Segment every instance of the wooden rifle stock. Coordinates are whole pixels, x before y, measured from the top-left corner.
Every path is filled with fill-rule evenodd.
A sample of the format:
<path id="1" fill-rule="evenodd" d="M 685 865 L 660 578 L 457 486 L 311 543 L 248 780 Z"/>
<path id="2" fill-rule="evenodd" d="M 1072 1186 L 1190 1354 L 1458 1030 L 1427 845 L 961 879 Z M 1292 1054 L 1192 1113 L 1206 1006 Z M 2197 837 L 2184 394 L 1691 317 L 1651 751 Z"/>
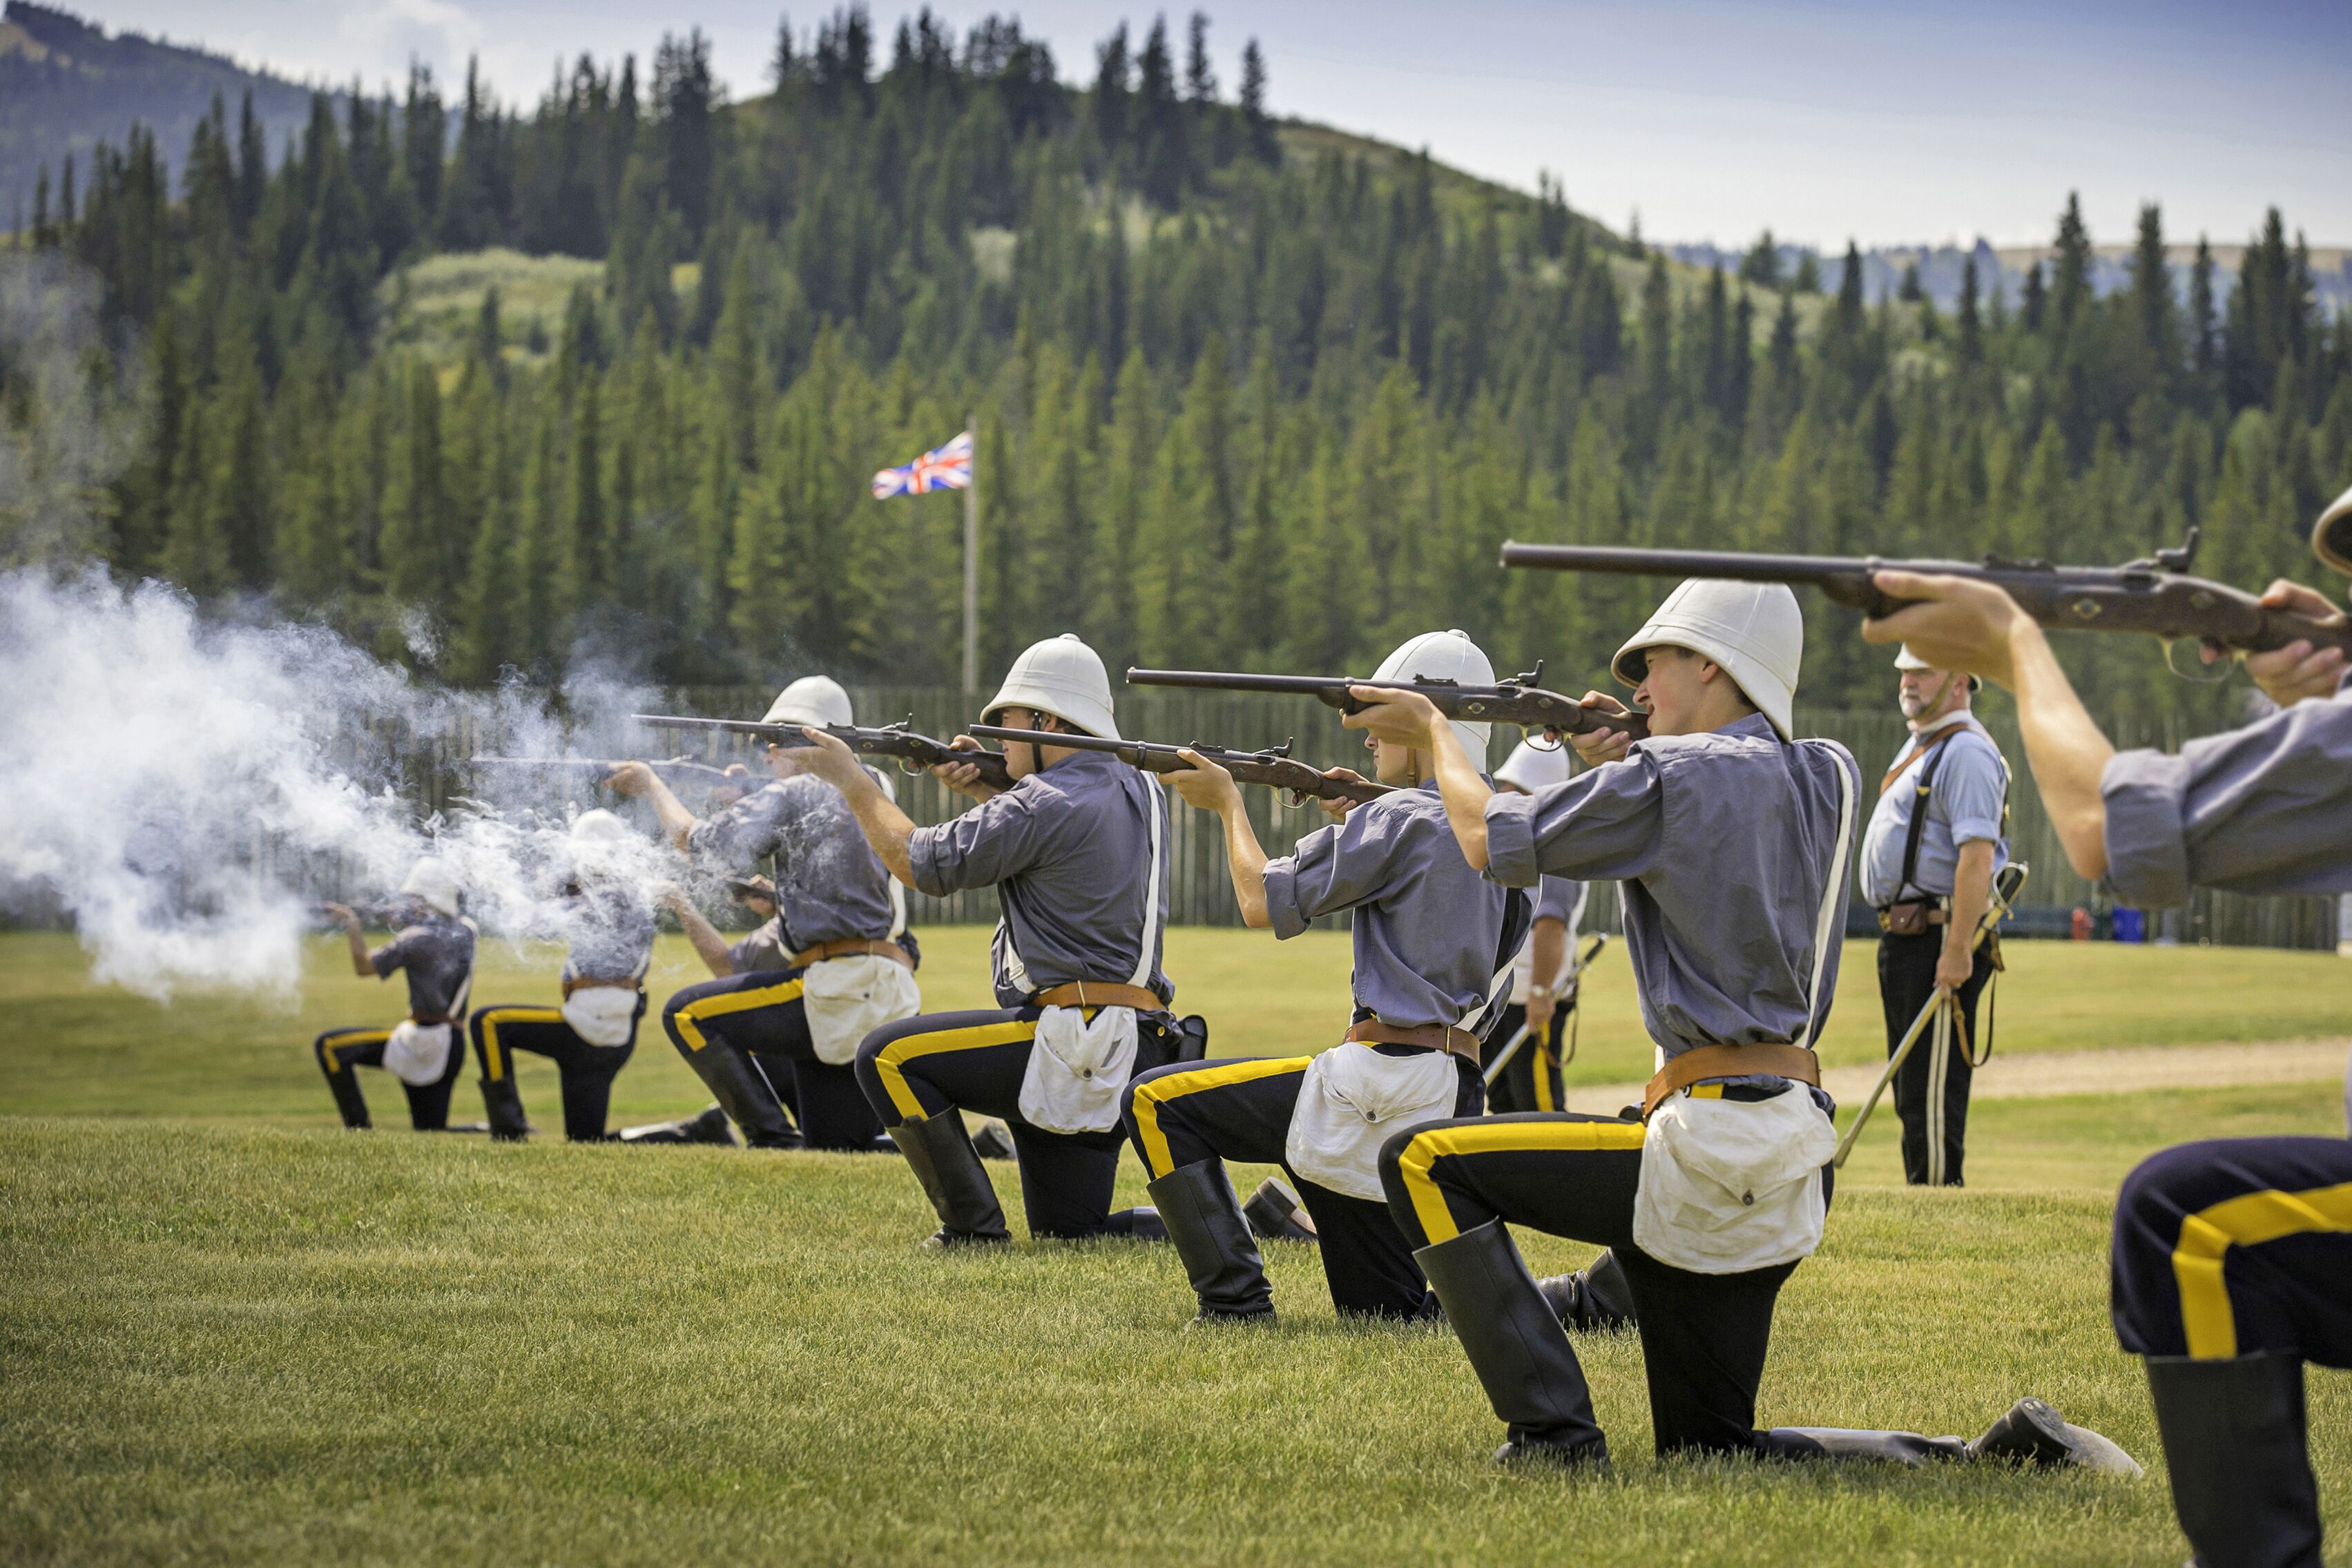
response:
<path id="1" fill-rule="evenodd" d="M 1393 787 L 1358 778 L 1333 778 L 1291 758 L 1288 740 L 1281 746 L 1252 753 L 1198 744 L 1188 748 L 1225 768 L 1237 781 L 1286 790 L 1297 797 L 1366 802 L 1393 793 Z M 1193 766 L 1181 755 L 1184 747 L 1166 744 L 982 726 L 970 731 L 976 737 L 1005 744 L 1023 742 L 1107 753 L 1143 771 L 1162 774 L 1187 769 Z"/>
<path id="2" fill-rule="evenodd" d="M 980 768 L 982 781 L 999 790 L 1012 788 L 1013 781 L 1000 753 L 979 750 L 960 750 L 944 742 L 911 730 L 911 720 L 886 727 L 829 726 L 811 727 L 835 737 L 860 755 L 888 756 L 898 761 L 903 771 L 913 773 L 949 762 Z M 640 722 L 671 728 L 712 730 L 745 735 L 782 748 L 799 748 L 813 745 L 800 726 L 685 716 L 638 714 L 631 716 Z"/>
<path id="3" fill-rule="evenodd" d="M 1637 740 L 1648 736 L 1647 715 L 1637 713 L 1612 715 L 1538 685 L 1543 669 L 1539 662 L 1534 670 L 1491 685 L 1469 685 L 1422 678 L 1408 681 L 1130 668 L 1126 674 L 1129 685 L 1306 695 L 1346 714 L 1360 711 L 1364 705 L 1350 694 L 1351 685 L 1414 691 L 1428 698 L 1447 720 L 1510 724 L 1528 731 L 1559 736 L 1616 729 Z"/>
<path id="4" fill-rule="evenodd" d="M 2144 633 L 2174 642 L 2190 639 L 2236 653 L 2273 651 L 2300 640 L 2352 653 L 2352 622 L 2341 613 L 2322 621 L 2268 607 L 2242 590 L 2188 574 L 2200 537 L 2194 528 L 2183 546 L 2112 568 L 2067 566 L 1988 555 L 1981 562 L 1847 558 L 1506 542 L 1501 552 L 1505 567 L 1624 575 L 1719 579 L 1813 586 L 1834 601 L 1878 619 L 1913 603 L 1882 592 L 1874 580 L 1882 570 L 1958 577 L 2000 586 L 2031 617 L 2044 627 Z"/>

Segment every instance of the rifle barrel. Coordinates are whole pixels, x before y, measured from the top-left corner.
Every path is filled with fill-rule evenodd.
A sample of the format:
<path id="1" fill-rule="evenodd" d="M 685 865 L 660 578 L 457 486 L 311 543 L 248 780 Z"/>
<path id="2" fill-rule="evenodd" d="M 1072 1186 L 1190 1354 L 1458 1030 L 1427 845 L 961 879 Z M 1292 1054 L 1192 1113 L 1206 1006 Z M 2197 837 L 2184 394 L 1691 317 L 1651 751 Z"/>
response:
<path id="1" fill-rule="evenodd" d="M 1332 779 L 1306 763 L 1283 755 L 1265 752 L 1240 752 L 1204 744 L 1190 748 L 1230 770 L 1237 780 L 1326 799 L 1349 799 L 1362 802 L 1393 792 L 1391 787 L 1370 780 Z M 1186 747 L 1162 743 L 1037 732 L 982 726 L 969 731 L 977 738 L 1003 742 L 1027 741 L 1115 755 L 1134 767 L 1149 772 L 1164 773 L 1190 767 L 1178 754 Z"/>

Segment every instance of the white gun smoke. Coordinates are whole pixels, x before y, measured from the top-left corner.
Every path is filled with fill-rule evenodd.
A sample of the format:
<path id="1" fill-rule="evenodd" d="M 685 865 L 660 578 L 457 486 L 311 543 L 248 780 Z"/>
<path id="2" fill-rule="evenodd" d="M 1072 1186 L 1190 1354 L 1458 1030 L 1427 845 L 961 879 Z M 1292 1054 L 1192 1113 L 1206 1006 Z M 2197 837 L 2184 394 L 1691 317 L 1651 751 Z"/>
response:
<path id="1" fill-rule="evenodd" d="M 100 497 L 136 450 L 137 414 L 100 329 L 93 280 L 58 256 L 0 256 L 0 914 L 39 904 L 66 913 L 92 957 L 94 977 L 164 1000 L 183 986 L 295 994 L 313 887 L 326 871 L 367 894 L 389 894 L 424 853 L 449 860 L 484 929 L 517 936 L 561 936 L 549 915 L 572 865 L 563 816 L 546 810 L 545 778 L 484 779 L 500 799 L 427 817 L 406 797 L 404 761 L 451 740 L 491 741 L 482 749 L 562 756 L 567 733 L 618 732 L 617 716 L 647 705 L 649 694 L 610 680 L 581 679 L 558 695 L 563 719 L 520 688 L 484 695 L 427 689 L 320 626 L 209 620 L 179 591 L 152 581 L 124 588 L 89 559 L 101 534 Z M 601 851 L 597 873 L 651 892 L 686 869 L 651 837 Z M 430 634 L 420 617 L 410 641 Z"/>
<path id="2" fill-rule="evenodd" d="M 150 581 L 126 591 L 88 568 L 59 579 L 32 569 L 0 574 L 0 755 L 9 758 L 8 831 L 0 836 L 0 890 L 42 889 L 68 913 L 100 978 L 163 999 L 183 985 L 291 993 L 300 976 L 301 937 L 310 920 L 307 886 L 321 858 L 334 856 L 358 887 L 389 893 L 424 853 L 448 860 L 466 891 L 468 910 L 493 934 L 553 936 L 544 917 L 570 861 L 562 817 L 471 802 L 446 816 L 424 817 L 400 792 L 402 757 L 437 739 L 491 732 L 541 754 L 561 755 L 562 724 L 517 692 L 486 695 L 425 690 L 320 627 L 209 624 L 177 591 Z M 648 836 L 601 869 L 646 890 L 684 876 L 684 865 Z M 639 695 L 620 688 L 567 692 L 571 703 L 613 713 Z"/>

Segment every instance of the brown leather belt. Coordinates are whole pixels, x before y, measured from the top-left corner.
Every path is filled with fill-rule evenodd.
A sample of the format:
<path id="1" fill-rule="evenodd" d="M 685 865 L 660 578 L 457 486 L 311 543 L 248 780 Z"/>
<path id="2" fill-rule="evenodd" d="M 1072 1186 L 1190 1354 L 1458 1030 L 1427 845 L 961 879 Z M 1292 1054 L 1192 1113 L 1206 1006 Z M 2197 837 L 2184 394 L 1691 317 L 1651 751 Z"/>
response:
<path id="1" fill-rule="evenodd" d="M 1027 1005 L 1038 1007 L 1128 1007 L 1142 1012 L 1163 1012 L 1169 1005 L 1148 988 L 1118 983 L 1094 981 L 1076 981 L 1046 988 L 1032 994 Z"/>
<path id="2" fill-rule="evenodd" d="M 897 963 L 911 971 L 915 967 L 908 955 L 894 942 L 885 939 L 841 939 L 813 945 L 791 956 L 792 967 L 805 967 L 835 958 L 855 956 L 879 956 Z"/>
<path id="3" fill-rule="evenodd" d="M 1643 1118 L 1645 1123 L 1660 1103 L 1675 1092 L 1705 1080 L 1758 1075 L 1777 1076 L 1819 1087 L 1819 1063 L 1813 1051 L 1787 1042 L 1767 1042 L 1736 1046 L 1716 1045 L 1695 1048 L 1673 1057 L 1644 1087 Z"/>
<path id="4" fill-rule="evenodd" d="M 595 988 L 611 988 L 635 992 L 643 988 L 640 979 L 630 977 L 604 979 L 585 978 L 568 978 L 562 981 L 562 994 L 567 1002 L 574 993 L 581 990 Z"/>
<path id="5" fill-rule="evenodd" d="M 1906 936 L 1922 934 L 1926 927 L 1947 925 L 1949 920 L 1948 909 L 1937 904 L 1917 901 L 1906 901 L 1877 910 L 1877 921 L 1882 932 Z"/>
<path id="6" fill-rule="evenodd" d="M 1347 1041 L 1368 1043 L 1392 1043 L 1447 1051 L 1477 1063 L 1480 1045 L 1475 1035 L 1456 1027 L 1433 1025 L 1421 1026 L 1392 1026 L 1374 1018 L 1352 1023 L 1344 1037 Z"/>
<path id="7" fill-rule="evenodd" d="M 462 1020 L 464 1012 L 447 1015 L 439 1015 L 417 1012 L 412 1012 L 409 1016 L 409 1021 L 424 1027 L 433 1027 L 454 1024 Z"/>

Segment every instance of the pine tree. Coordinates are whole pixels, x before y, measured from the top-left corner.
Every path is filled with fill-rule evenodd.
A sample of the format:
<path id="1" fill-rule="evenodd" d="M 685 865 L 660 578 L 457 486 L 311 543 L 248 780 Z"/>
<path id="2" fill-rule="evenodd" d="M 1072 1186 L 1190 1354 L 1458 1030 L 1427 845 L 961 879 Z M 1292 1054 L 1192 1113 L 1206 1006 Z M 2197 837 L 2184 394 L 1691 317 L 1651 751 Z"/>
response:
<path id="1" fill-rule="evenodd" d="M 1264 57 L 1255 37 L 1248 40 L 1243 52 L 1239 103 L 1247 146 L 1252 155 L 1269 166 L 1278 166 L 1281 161 L 1280 147 L 1265 103 L 1267 75 Z"/>

